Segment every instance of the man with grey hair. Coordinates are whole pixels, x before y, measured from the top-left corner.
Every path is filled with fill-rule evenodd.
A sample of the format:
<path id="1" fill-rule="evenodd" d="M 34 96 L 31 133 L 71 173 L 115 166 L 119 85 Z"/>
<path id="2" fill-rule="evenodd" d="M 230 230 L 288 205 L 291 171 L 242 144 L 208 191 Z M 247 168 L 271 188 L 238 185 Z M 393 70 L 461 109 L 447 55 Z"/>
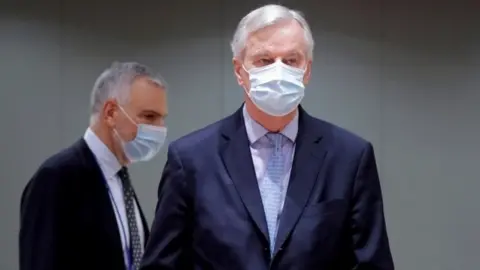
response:
<path id="1" fill-rule="evenodd" d="M 234 73 L 245 94 L 245 103 L 237 112 L 220 121 L 177 140 L 170 145 L 168 157 L 159 188 L 157 209 L 151 237 L 147 245 L 141 270 L 177 269 L 258 270 L 267 269 L 290 270 L 296 269 L 307 270 L 319 269 L 344 270 L 350 269 L 394 270 L 385 224 L 381 191 L 372 144 L 345 130 L 311 116 L 299 105 L 304 95 L 304 87 L 310 80 L 314 42 L 308 24 L 299 12 L 277 5 L 266 5 L 251 12 L 240 21 L 232 43 Z"/>
<path id="2" fill-rule="evenodd" d="M 71 146 L 47 159 L 40 167 L 28 183 L 22 195 L 21 204 L 20 245 L 20 270 L 66 270 L 83 269 L 133 270 L 138 268 L 149 233 L 148 227 L 128 174 L 127 165 L 134 162 L 149 160 L 156 155 L 164 142 L 166 135 L 164 120 L 167 114 L 166 91 L 165 82 L 157 76 L 147 67 L 138 63 L 129 62 L 125 63 L 115 63 L 101 74 L 94 85 L 91 98 L 91 110 L 90 125 L 83 137 Z"/>

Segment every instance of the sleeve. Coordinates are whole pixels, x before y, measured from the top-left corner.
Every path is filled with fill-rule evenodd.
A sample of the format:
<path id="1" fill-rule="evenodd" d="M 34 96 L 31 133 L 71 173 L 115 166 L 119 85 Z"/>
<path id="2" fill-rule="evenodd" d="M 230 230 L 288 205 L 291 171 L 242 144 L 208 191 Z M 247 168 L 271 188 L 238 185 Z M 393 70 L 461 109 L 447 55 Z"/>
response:
<path id="1" fill-rule="evenodd" d="M 394 265 L 389 245 L 383 207 L 383 202 L 379 178 L 373 148 L 371 144 L 367 143 L 360 159 L 353 190 L 352 234 L 354 251 L 356 257 L 357 265 L 354 269 L 359 270 L 394 270 Z"/>
<path id="2" fill-rule="evenodd" d="M 67 228 L 64 224 L 68 224 L 68 205 L 67 196 L 61 188 L 60 175 L 53 169 L 45 168 L 41 168 L 32 178 L 23 193 L 21 198 L 19 246 L 20 270 L 62 270 L 70 268 L 68 252 L 72 250 L 66 234 Z"/>
<path id="3" fill-rule="evenodd" d="M 150 237 L 148 241 L 141 266 L 140 270 L 193 269 L 190 249 L 191 237 L 191 202 L 191 193 L 188 186 L 188 178 L 181 161 L 173 145 L 168 148 L 168 158 L 162 174 L 158 190 L 158 199 L 155 216 Z"/>

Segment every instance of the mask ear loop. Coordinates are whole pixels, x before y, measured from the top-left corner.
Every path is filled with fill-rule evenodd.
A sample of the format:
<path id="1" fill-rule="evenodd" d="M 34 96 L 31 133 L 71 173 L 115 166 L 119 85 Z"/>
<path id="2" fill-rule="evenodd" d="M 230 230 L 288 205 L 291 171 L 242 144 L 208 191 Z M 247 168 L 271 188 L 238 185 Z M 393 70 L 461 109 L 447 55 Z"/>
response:
<path id="1" fill-rule="evenodd" d="M 135 137 L 138 135 L 138 128 L 139 130 L 138 124 L 134 121 L 133 120 L 129 115 L 124 109 L 122 106 L 118 105 L 118 106 L 120 109 L 124 114 L 137 128 L 137 133 Z M 122 144 L 122 145 L 126 144 L 125 140 L 121 137 L 116 128 L 114 128 L 114 131 L 117 137 L 120 141 Z"/>
<path id="2" fill-rule="evenodd" d="M 245 95 L 246 93 L 248 97 L 249 95 L 249 90 L 246 89 L 245 85 L 241 85 L 241 86 L 243 89 L 245 93 Z M 242 62 L 242 67 L 245 72 L 250 76 L 250 74 L 248 70 L 246 68 Z"/>
<path id="3" fill-rule="evenodd" d="M 124 114 L 133 124 L 137 126 L 138 129 L 138 124 L 134 121 L 133 120 L 129 115 L 124 109 L 122 106 L 118 105 L 118 106 L 120 109 Z"/>

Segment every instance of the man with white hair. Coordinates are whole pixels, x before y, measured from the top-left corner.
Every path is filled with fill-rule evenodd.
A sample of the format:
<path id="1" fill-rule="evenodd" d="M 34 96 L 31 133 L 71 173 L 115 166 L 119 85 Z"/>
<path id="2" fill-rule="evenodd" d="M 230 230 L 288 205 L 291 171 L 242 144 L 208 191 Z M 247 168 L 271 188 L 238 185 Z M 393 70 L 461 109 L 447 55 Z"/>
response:
<path id="1" fill-rule="evenodd" d="M 170 145 L 167 161 L 159 187 L 156 215 L 142 264 L 141 270 L 179 269 L 256 270 L 268 269 L 289 270 L 308 270 L 319 269 L 344 270 L 349 269 L 394 270 L 384 218 L 382 197 L 373 149 L 370 143 L 347 131 L 311 116 L 299 105 L 304 95 L 304 87 L 310 79 L 314 43 L 309 26 L 300 13 L 278 5 L 267 5 L 251 12 L 240 21 L 232 42 L 234 72 L 240 86 L 244 89 L 245 103 L 239 110 L 229 117 L 177 140 Z"/>
<path id="2" fill-rule="evenodd" d="M 64 270 L 84 269 L 133 270 L 138 268 L 149 233 L 147 224 L 129 178 L 127 165 L 135 162 L 148 160 L 155 156 L 164 142 L 166 135 L 164 120 L 167 114 L 166 91 L 165 82 L 147 67 L 138 63 L 129 62 L 125 63 L 115 63 L 101 74 L 94 85 L 91 98 L 91 122 L 83 137 L 71 146 L 47 159 L 40 167 L 28 183 L 22 195 L 21 204 L 20 250 L 20 270 Z"/>

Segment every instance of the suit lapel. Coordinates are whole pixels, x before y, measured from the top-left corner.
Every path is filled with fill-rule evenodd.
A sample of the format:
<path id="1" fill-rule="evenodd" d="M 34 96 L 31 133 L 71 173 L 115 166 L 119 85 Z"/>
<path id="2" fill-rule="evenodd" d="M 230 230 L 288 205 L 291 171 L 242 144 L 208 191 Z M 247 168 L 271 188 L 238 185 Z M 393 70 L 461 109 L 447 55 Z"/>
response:
<path id="1" fill-rule="evenodd" d="M 77 144 L 77 148 L 80 152 L 84 165 L 88 170 L 85 175 L 85 180 L 91 192 L 92 199 L 98 201 L 94 203 L 97 204 L 99 216 L 95 219 L 99 222 L 98 226 L 103 226 L 106 238 L 113 243 L 114 246 L 117 247 L 115 251 L 123 261 L 123 250 L 120 233 L 117 223 L 114 211 L 105 182 L 104 176 L 98 164 L 94 155 L 88 147 L 85 141 L 82 138 Z"/>
<path id="2" fill-rule="evenodd" d="M 279 228 L 277 234 L 275 249 L 275 254 L 286 240 L 294 228 L 309 199 L 317 178 L 319 171 L 322 166 L 322 162 L 327 153 L 326 147 L 322 140 L 322 132 L 316 128 L 318 124 L 313 122 L 316 120 L 310 116 L 300 107 L 299 110 L 299 129 L 296 141 L 295 153 L 287 193 L 282 214 L 281 213 Z"/>
<path id="3" fill-rule="evenodd" d="M 118 252 L 123 259 L 123 248 L 121 240 L 120 232 L 114 210 L 112 204 L 111 200 L 108 194 L 108 191 L 105 186 L 102 187 L 98 187 L 98 197 L 100 200 L 99 206 L 101 210 L 102 215 L 100 219 L 104 227 L 104 232 L 106 233 L 106 237 L 113 243 L 115 247 L 118 247 Z M 101 176 L 103 179 L 103 174 Z"/>
<path id="4" fill-rule="evenodd" d="M 236 188 L 246 209 L 256 225 L 267 240 L 268 238 L 268 231 L 260 193 L 249 146 L 250 144 L 247 136 L 242 113 L 242 109 L 240 109 L 224 122 L 222 133 L 223 135 L 223 146 L 221 151 L 221 155 L 226 169 Z"/>
<path id="5" fill-rule="evenodd" d="M 105 181 L 104 176 L 98 164 L 94 155 L 88 147 L 85 141 L 82 139 L 76 143 L 76 148 L 80 153 L 84 164 L 89 170 L 86 179 L 92 179 L 91 184 L 96 196 L 100 201 L 99 206 L 102 213 L 99 219 L 104 227 L 108 237 L 116 246 L 120 247 L 121 256 L 123 257 L 123 250 L 120 233 L 109 193 L 107 188 L 105 185 Z M 134 197 L 138 207 L 141 217 L 144 233 L 145 245 L 149 237 L 149 227 L 137 196 L 134 192 Z"/>

